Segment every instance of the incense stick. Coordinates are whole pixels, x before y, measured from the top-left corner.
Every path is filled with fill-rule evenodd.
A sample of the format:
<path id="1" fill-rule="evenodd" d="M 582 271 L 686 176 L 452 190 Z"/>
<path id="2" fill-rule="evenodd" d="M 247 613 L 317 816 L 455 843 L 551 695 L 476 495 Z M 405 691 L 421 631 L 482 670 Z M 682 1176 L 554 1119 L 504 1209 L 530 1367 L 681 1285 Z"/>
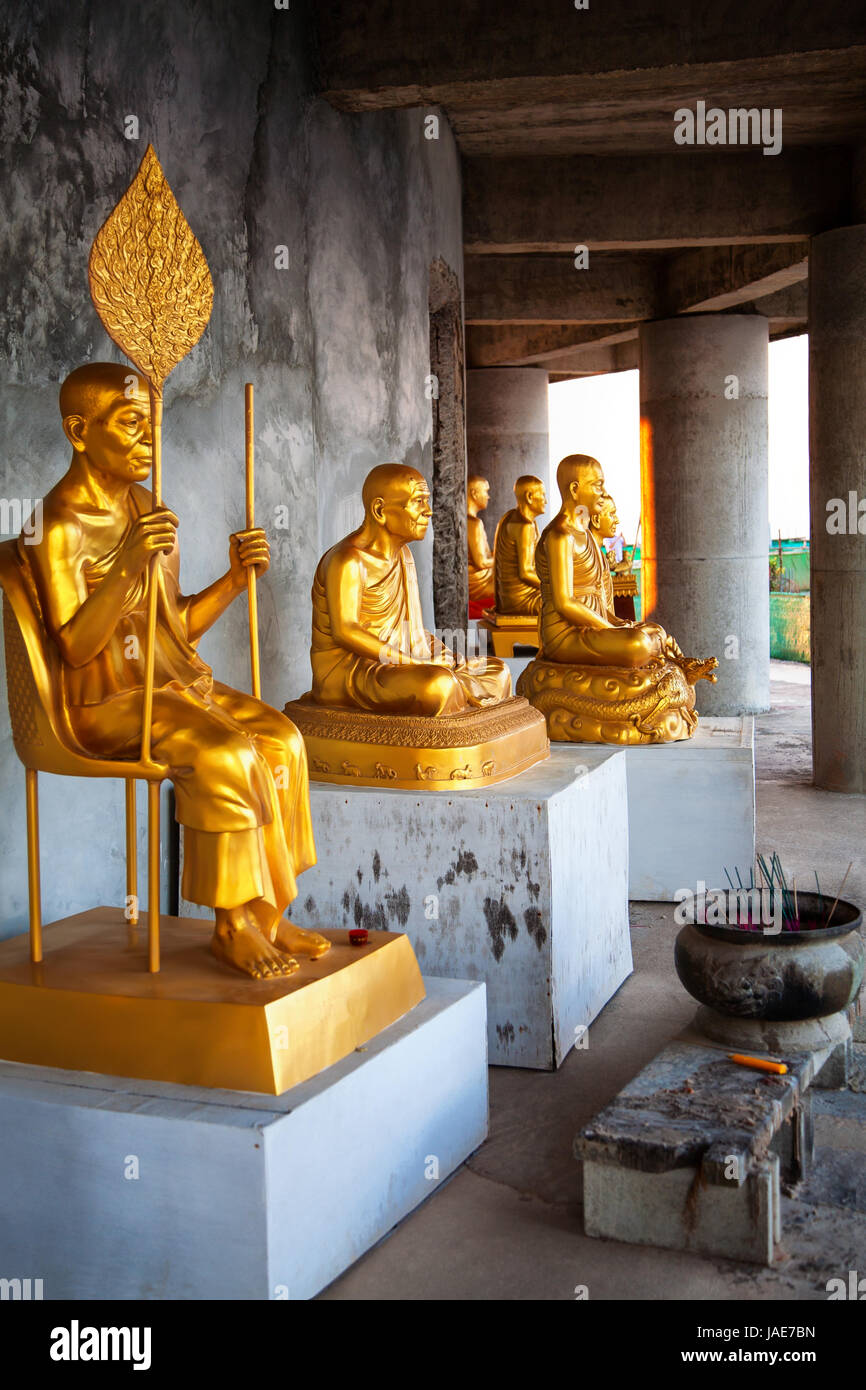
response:
<path id="1" fill-rule="evenodd" d="M 834 913 L 849 873 L 854 861 L 851 861 L 848 866 L 827 919 L 825 926 L 829 926 L 832 917 Z"/>

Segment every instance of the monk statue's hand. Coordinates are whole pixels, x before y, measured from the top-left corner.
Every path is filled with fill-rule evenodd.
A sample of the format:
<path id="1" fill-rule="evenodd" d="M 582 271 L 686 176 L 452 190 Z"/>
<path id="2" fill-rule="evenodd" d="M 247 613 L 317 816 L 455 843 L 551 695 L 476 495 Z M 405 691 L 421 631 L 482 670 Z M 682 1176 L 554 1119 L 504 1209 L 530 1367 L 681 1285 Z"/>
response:
<path id="1" fill-rule="evenodd" d="M 159 553 L 170 553 L 176 542 L 176 533 L 179 522 L 177 516 L 167 508 L 160 508 L 138 517 L 131 527 L 119 552 L 115 565 L 116 569 L 127 578 L 134 579 L 146 568 L 152 558 Z"/>
<path id="2" fill-rule="evenodd" d="M 392 643 L 386 643 L 380 646 L 378 654 L 378 660 L 381 665 L 388 666 L 394 666 L 415 665 L 419 659 L 408 649 Z"/>
<path id="3" fill-rule="evenodd" d="M 436 664 L 445 666 L 451 669 L 455 669 L 462 664 L 458 654 L 433 634 L 428 634 L 429 640 L 431 660 Z"/>
<path id="4" fill-rule="evenodd" d="M 230 537 L 229 557 L 231 578 L 235 587 L 240 590 L 246 587 L 248 571 L 252 568 L 258 578 L 269 569 L 270 557 L 270 548 L 265 532 L 260 528 L 253 529 L 234 533 Z"/>
<path id="5" fill-rule="evenodd" d="M 642 634 L 647 647 L 647 655 L 652 658 L 662 658 L 668 655 L 668 645 L 672 640 L 661 626 L 653 622 L 641 622 L 635 625 L 635 630 Z"/>

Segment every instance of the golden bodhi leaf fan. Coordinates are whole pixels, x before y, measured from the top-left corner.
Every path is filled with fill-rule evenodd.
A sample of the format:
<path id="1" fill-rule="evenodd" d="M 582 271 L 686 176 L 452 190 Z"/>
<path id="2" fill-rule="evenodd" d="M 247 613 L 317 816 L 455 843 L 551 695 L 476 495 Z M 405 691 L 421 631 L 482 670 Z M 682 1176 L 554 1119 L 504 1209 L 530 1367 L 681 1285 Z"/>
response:
<path id="1" fill-rule="evenodd" d="M 168 184 L 152 145 L 148 146 L 136 176 L 96 236 L 91 249 L 88 271 L 91 295 L 98 314 L 109 336 L 157 390 L 200 338 L 210 318 L 213 301 L 213 285 L 206 258 Z"/>
<path id="2" fill-rule="evenodd" d="M 88 270 L 91 298 L 108 335 L 148 381 L 153 439 L 152 508 L 161 506 L 161 449 L 162 389 L 166 378 L 199 340 L 210 318 L 213 301 L 213 283 L 204 253 L 171 191 L 152 145 L 148 145 L 136 176 L 95 237 L 90 254 Z M 160 557 L 151 560 L 141 753 L 142 762 L 150 760 L 152 720 L 157 587 L 155 569 Z"/>

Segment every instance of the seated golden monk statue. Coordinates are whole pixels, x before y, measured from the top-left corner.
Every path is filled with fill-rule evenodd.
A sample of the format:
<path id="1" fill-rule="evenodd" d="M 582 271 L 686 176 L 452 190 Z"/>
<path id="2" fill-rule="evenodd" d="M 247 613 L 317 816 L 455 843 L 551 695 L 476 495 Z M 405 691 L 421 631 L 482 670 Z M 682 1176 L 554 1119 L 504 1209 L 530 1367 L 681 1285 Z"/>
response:
<path id="1" fill-rule="evenodd" d="M 654 622 L 627 622 L 614 614 L 612 579 L 601 541 L 616 516 L 599 461 L 587 455 L 570 455 L 560 462 L 556 477 L 562 500 L 561 510 L 542 534 L 535 554 L 542 595 L 539 656 L 521 674 L 517 690 L 546 715 L 550 737 L 556 740 L 631 744 L 680 740 L 690 737 L 697 726 L 693 684 L 702 678 L 715 682 L 716 659 L 685 658 L 675 640 Z"/>
<path id="2" fill-rule="evenodd" d="M 604 547 L 603 541 L 613 539 L 618 533 L 619 523 L 614 500 L 606 491 L 597 509 L 588 519 L 588 527 L 590 535 L 597 545 L 604 562 L 603 582 L 605 606 L 608 612 L 614 612 L 614 593 L 613 574 L 625 572 L 632 562 L 626 558 L 618 565 L 612 560 L 611 555 Z"/>
<path id="3" fill-rule="evenodd" d="M 535 564 L 535 553 L 539 535 L 536 517 L 544 512 L 547 502 L 544 485 L 540 479 L 530 475 L 523 475 L 513 484 L 517 506 L 505 513 L 498 523 L 494 544 L 495 578 L 495 605 L 497 615 L 539 615 L 541 608 L 541 587 Z"/>
<path id="4" fill-rule="evenodd" d="M 269 565 L 269 542 L 259 528 L 230 536 L 228 570 L 200 593 L 185 597 L 179 589 L 178 517 L 166 507 L 151 511 L 151 493 L 141 485 L 151 472 L 153 442 L 148 391 L 143 380 L 132 390 L 129 366 L 97 362 L 72 371 L 59 392 L 63 427 L 73 451 L 70 468 L 44 499 L 42 539 L 20 547 L 23 562 L 30 567 L 47 632 L 57 645 L 62 661 L 62 697 L 74 738 L 84 752 L 97 758 L 134 760 L 139 756 L 147 643 L 146 624 L 153 558 L 158 589 L 151 757 L 167 767 L 176 792 L 177 820 L 184 826 L 183 896 L 215 910 L 212 949 L 220 960 L 260 980 L 289 975 L 299 968 L 294 953 L 318 957 L 331 947 L 326 937 L 294 926 L 282 914 L 297 895 L 297 876 L 315 862 L 305 748 L 297 730 L 286 717 L 262 702 L 219 683 L 196 650 L 199 639 L 246 587 L 248 567 L 261 575 Z"/>
<path id="5" fill-rule="evenodd" d="M 318 703 L 394 713 L 435 717 L 501 701 L 512 694 L 510 673 L 499 659 L 463 660 L 424 628 L 415 565 L 407 543 L 424 538 L 432 514 L 427 481 L 414 468 L 387 463 L 371 470 L 363 485 L 364 522 L 361 527 L 329 550 L 318 564 L 312 590 L 313 612 L 311 659 L 313 674 L 312 699 Z"/>
<path id="6" fill-rule="evenodd" d="M 326 780 L 388 781 L 395 785 L 457 781 L 479 785 L 511 773 L 548 753 L 542 724 L 522 699 L 513 699 L 510 673 L 500 659 L 463 655 L 424 628 L 417 575 L 408 543 L 424 538 L 432 515 L 428 485 L 421 474 L 411 467 L 392 463 L 374 467 L 363 483 L 364 519 L 360 527 L 326 552 L 316 570 L 312 590 L 311 692 L 285 709 L 304 734 L 313 776 Z M 520 747 L 501 757 L 515 729 L 521 730 Z M 489 755 L 491 738 L 500 739 L 500 762 Z"/>
<path id="7" fill-rule="evenodd" d="M 494 557 L 490 548 L 485 526 L 478 513 L 488 507 L 490 490 L 489 482 L 482 477 L 475 475 L 469 477 L 467 484 L 467 534 L 470 616 L 479 616 L 482 610 L 493 603 L 495 598 Z"/>

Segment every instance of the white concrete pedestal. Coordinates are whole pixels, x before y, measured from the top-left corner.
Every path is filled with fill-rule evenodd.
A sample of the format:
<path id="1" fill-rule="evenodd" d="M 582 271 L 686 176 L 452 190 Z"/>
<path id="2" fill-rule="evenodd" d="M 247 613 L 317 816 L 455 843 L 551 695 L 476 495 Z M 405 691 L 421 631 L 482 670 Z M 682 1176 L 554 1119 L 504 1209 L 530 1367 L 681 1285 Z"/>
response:
<path id="1" fill-rule="evenodd" d="M 496 1064 L 546 1069 L 555 1068 L 632 971 L 627 898 L 626 764 L 622 751 L 604 749 L 588 771 L 581 749 L 558 744 L 549 760 L 506 782 L 478 790 L 455 792 L 415 792 L 311 783 L 311 801 L 318 865 L 304 873 L 291 917 L 301 925 L 403 930 L 409 935 L 424 974 L 487 981 L 489 1057 Z"/>
<path id="2" fill-rule="evenodd" d="M 755 857 L 754 717 L 701 717 L 696 734 L 688 741 L 626 748 L 629 831 L 629 896 L 630 900 L 673 901 L 677 889 L 695 890 L 700 880 L 710 889 L 726 888 L 725 867 L 733 878 L 735 866 L 747 872 Z M 556 744 L 555 748 L 569 748 L 590 767 L 595 767 L 608 755 L 609 747 L 597 744 Z"/>
<path id="3" fill-rule="evenodd" d="M 41 1279 L 45 1299 L 308 1299 L 332 1281 L 431 1193 L 487 1136 L 487 1069 L 484 989 L 476 984 L 427 978 L 427 999 L 362 1049 L 279 1097 L 141 1081 L 0 1062 L 0 1278 Z"/>

